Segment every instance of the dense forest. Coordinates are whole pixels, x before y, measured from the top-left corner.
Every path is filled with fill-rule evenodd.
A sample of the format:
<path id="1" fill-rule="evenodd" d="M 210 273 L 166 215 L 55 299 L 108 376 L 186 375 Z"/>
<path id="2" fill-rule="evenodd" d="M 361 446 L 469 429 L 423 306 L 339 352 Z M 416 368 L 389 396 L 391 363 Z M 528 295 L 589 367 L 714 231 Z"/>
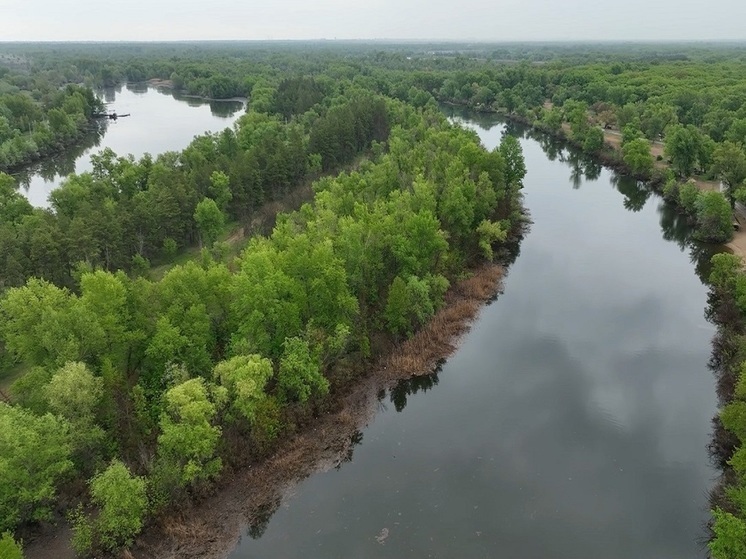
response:
<path id="1" fill-rule="evenodd" d="M 185 151 L 137 161 L 106 152 L 96 157 L 93 173 L 72 177 L 51 195 L 52 210 L 33 209 L 15 189 L 11 177 L 3 176 L 3 284 L 6 290 L 0 306 L 5 365 L 27 370 L 10 388 L 11 405 L 0 404 L 3 477 L 0 483 L 1 531 L 13 530 L 44 519 L 64 506 L 74 526 L 74 547 L 82 554 L 130 545 L 148 519 L 209 488 L 225 467 L 243 463 L 272 450 L 273 444 L 331 405 L 333 394 L 352 380 L 345 362 L 370 359 L 383 339 L 405 340 L 442 306 L 447 287 L 476 261 L 494 258 L 494 251 L 520 231 L 523 222 L 520 189 L 525 170 L 518 142 L 509 137 L 498 150 L 486 152 L 474 134 L 449 124 L 432 103 L 421 109 L 348 83 L 327 89 L 309 77 L 279 82 L 265 111 L 254 106 L 233 130 L 197 138 Z M 238 258 L 223 264 L 214 242 L 226 219 L 246 220 L 261 203 L 315 176 L 314 199 L 296 212 L 280 216 L 270 236 L 255 236 Z M 193 242 L 204 247 L 199 261 L 172 267 L 159 282 L 144 277 L 148 259 L 167 258 Z M 333 174 L 362 154 L 353 170 Z"/>
<path id="2" fill-rule="evenodd" d="M 0 363 L 4 371 L 21 371 L 0 411 L 0 534 L 0 546 L 14 547 L 13 535 L 64 510 L 75 527 L 75 546 L 81 555 L 130 545 L 148 521 L 186 499 L 205 494 L 223 470 L 265 456 L 277 443 L 332 405 L 334 395 L 355 379 L 348 364 L 376 356 L 383 340 L 397 342 L 411 336 L 442 305 L 447 287 L 480 260 L 496 258 L 524 221 L 520 190 L 526 170 L 518 142 L 507 135 L 498 149 L 486 152 L 474 134 L 449 124 L 438 110 L 438 101 L 501 114 L 561 138 L 599 161 L 645 180 L 690 219 L 702 241 L 725 242 L 733 236 L 733 207 L 746 199 L 746 51 L 741 45 L 368 45 L 351 42 L 338 44 L 228 43 L 197 44 L 3 45 L 0 62 L 0 169 L 11 169 L 76 141 L 101 106 L 93 90 L 120 83 L 149 81 L 185 94 L 211 98 L 247 97 L 249 109 L 232 130 L 198 136 L 184 151 L 135 158 L 106 151 L 94 157 L 94 172 L 69 177 L 50 197 L 50 210 L 33 208 L 18 190 L 12 176 L 0 173 Z M 722 367 L 719 461 L 726 471 L 722 490 L 714 498 L 712 557 L 734 559 L 746 556 L 746 473 L 740 447 L 744 439 L 743 315 L 743 277 L 740 260 L 721 256 L 714 264 L 711 317 L 725 333 L 715 340 L 730 352 Z M 249 227 L 262 205 L 313 182 L 313 201 L 279 217 L 270 235 L 254 235 L 238 257 L 220 237 L 229 222 Z M 194 245 L 202 249 L 197 259 L 176 265 L 178 255 Z M 162 279 L 150 273 L 152 264 L 166 266 Z"/>
<path id="3" fill-rule="evenodd" d="M 0 59 L 0 171 L 15 169 L 69 147 L 79 141 L 94 124 L 94 116 L 103 111 L 103 104 L 90 87 L 84 86 L 64 75 L 54 71 L 29 71 L 23 59 L 6 55 Z"/>

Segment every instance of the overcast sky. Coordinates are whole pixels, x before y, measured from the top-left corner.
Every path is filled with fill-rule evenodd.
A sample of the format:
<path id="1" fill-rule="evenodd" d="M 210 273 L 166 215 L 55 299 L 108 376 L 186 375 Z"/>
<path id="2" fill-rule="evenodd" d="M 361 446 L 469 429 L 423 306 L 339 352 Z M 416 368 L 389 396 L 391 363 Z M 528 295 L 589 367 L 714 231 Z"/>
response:
<path id="1" fill-rule="evenodd" d="M 508 41 L 515 40 L 746 40 L 746 0 L 366 0 L 362 1 L 338 0 L 122 0 L 118 2 L 86 0 L 0 0 L 0 40 L 98 40 L 303 39 L 428 39 Z"/>

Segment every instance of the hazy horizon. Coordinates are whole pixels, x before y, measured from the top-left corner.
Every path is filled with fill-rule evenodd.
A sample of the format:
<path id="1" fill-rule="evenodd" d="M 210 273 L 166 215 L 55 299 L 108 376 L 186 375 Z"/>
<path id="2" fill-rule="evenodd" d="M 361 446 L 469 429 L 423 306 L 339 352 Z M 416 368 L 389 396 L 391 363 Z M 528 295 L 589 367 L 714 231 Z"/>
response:
<path id="1" fill-rule="evenodd" d="M 340 40 L 406 42 L 735 42 L 746 40 L 741 20 L 746 16 L 746 4 L 741 0 L 714 0 L 706 5 L 678 0 L 660 0 L 653 5 L 646 0 L 632 0 L 600 6 L 597 0 L 567 0 L 561 3 L 544 0 L 465 0 L 456 5 L 446 2 L 418 0 L 371 0 L 364 5 L 352 7 L 341 0 L 319 0 L 313 4 L 296 0 L 258 3 L 227 0 L 207 4 L 193 0 L 131 0 L 124 5 L 81 0 L 70 2 L 50 0 L 0 0 L 0 10 L 3 14 L 2 42 L 173 42 L 196 41 L 291 41 Z"/>

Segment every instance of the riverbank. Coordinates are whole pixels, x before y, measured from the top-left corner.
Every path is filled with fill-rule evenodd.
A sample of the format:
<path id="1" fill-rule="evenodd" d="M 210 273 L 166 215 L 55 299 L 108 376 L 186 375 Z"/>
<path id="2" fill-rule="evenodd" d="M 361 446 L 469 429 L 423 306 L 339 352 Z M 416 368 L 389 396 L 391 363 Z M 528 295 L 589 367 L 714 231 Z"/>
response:
<path id="1" fill-rule="evenodd" d="M 450 102 L 443 103 L 487 114 L 496 114 L 510 121 L 523 125 L 571 146 L 605 166 L 640 180 L 657 193 L 663 194 L 663 187 L 670 172 L 670 166 L 664 159 L 664 144 L 658 141 L 650 142 L 651 155 L 654 161 L 654 167 L 650 174 L 634 173 L 622 158 L 621 143 L 621 134 L 618 130 L 603 129 L 604 144 L 601 149 L 593 153 L 586 152 L 581 144 L 570 138 L 570 125 L 564 121 L 559 129 L 553 130 L 542 126 L 539 122 L 528 117 L 505 111 L 492 110 L 485 107 L 475 108 Z M 730 240 L 720 243 L 731 252 L 737 255 L 746 263 L 746 207 L 737 203 L 733 213 L 734 229 Z M 693 176 L 680 183 L 691 182 L 702 192 L 723 192 L 719 181 L 705 179 L 699 176 Z M 666 198 L 669 203 L 673 204 L 680 213 L 688 215 L 690 220 L 695 220 L 678 201 Z"/>
<path id="2" fill-rule="evenodd" d="M 226 472 L 212 494 L 200 502 L 185 503 L 178 510 L 162 517 L 143 533 L 125 557 L 140 559 L 170 559 L 185 558 L 219 559 L 226 556 L 236 544 L 246 527 L 265 522 L 290 494 L 293 486 L 310 475 L 337 467 L 351 457 L 356 434 L 373 420 L 382 391 L 389 390 L 402 380 L 431 373 L 458 348 L 458 341 L 468 330 L 485 303 L 492 301 L 501 293 L 505 268 L 497 264 L 484 264 L 471 271 L 470 276 L 454 284 L 446 293 L 445 304 L 412 338 L 400 344 L 389 343 L 380 358 L 370 363 L 341 362 L 340 367 L 354 367 L 359 379 L 329 398 L 331 411 L 307 423 L 302 430 L 282 442 L 269 458 Z M 69 544 L 71 532 L 65 525 L 24 546 L 27 559 L 73 559 L 75 555 Z"/>
<path id="3" fill-rule="evenodd" d="M 485 264 L 472 272 L 470 277 L 453 285 L 446 294 L 446 305 L 413 337 L 400 345 L 390 346 L 387 353 L 368 367 L 369 371 L 347 391 L 336 396 L 333 411 L 309 423 L 303 431 L 285 441 L 271 457 L 226 477 L 225 483 L 214 496 L 162 519 L 152 530 L 145 533 L 131 551 L 132 557 L 168 559 L 185 558 L 219 559 L 226 556 L 236 544 L 245 528 L 265 522 L 290 494 L 293 486 L 310 475 L 337 467 L 351 457 L 356 433 L 372 421 L 377 409 L 381 392 L 392 388 L 398 381 L 432 373 L 441 361 L 446 359 L 457 349 L 459 341 L 486 302 L 493 300 L 501 291 L 504 269 L 499 265 Z"/>
<path id="4" fill-rule="evenodd" d="M 77 128 L 76 135 L 68 142 L 61 144 L 54 144 L 42 153 L 38 152 L 32 157 L 12 166 L 5 168 L 0 168 L 0 171 L 13 176 L 16 176 L 39 164 L 59 156 L 82 144 L 88 135 L 99 131 L 106 126 L 108 119 L 100 119 L 92 117 L 86 121 L 86 128 Z"/>
<path id="5" fill-rule="evenodd" d="M 241 102 L 245 104 L 249 101 L 246 97 L 217 98 L 183 93 L 182 94 L 181 90 L 177 90 L 172 80 L 161 79 L 157 78 L 152 78 L 144 82 L 129 82 L 127 83 L 144 84 L 159 89 L 167 89 L 175 92 L 179 92 L 179 96 L 186 99 L 198 99 L 207 101 L 230 102 Z"/>

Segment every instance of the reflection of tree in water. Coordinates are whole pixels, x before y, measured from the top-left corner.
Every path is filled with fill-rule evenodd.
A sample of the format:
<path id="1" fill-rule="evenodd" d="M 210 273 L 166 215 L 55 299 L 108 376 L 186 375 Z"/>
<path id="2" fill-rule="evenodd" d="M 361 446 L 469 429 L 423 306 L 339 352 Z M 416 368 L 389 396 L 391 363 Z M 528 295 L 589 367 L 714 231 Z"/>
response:
<path id="1" fill-rule="evenodd" d="M 433 388 L 439 382 L 438 375 L 441 365 L 440 363 L 437 370 L 429 375 L 416 376 L 399 382 L 390 392 L 390 397 L 391 401 L 394 405 L 397 412 L 401 412 L 406 407 L 408 396 L 415 394 L 421 391 L 425 392 Z"/>
<path id="2" fill-rule="evenodd" d="M 137 94 L 144 94 L 148 92 L 149 87 L 147 82 L 137 82 L 133 83 L 126 83 L 126 89 L 130 92 Z"/>
<path id="3" fill-rule="evenodd" d="M 253 539 L 258 539 L 262 537 L 266 530 L 272 517 L 281 504 L 281 498 L 278 496 L 261 505 L 257 506 L 248 521 L 247 535 Z"/>
<path id="4" fill-rule="evenodd" d="M 334 467 L 339 471 L 344 463 L 348 463 L 352 461 L 353 456 L 355 447 L 362 444 L 363 438 L 363 433 L 359 430 L 355 430 L 355 431 L 350 438 L 346 449 L 344 453 L 341 457 L 339 463 Z"/>
<path id="5" fill-rule="evenodd" d="M 519 139 L 529 138 L 531 137 L 530 133 L 531 129 L 525 125 L 514 121 L 505 121 L 504 124 L 505 127 L 502 134 L 504 136 L 510 135 L 515 137 Z"/>
<path id="6" fill-rule="evenodd" d="M 639 212 L 643 208 L 650 197 L 651 193 L 650 189 L 643 183 L 633 178 L 616 173 L 612 173 L 610 179 L 611 182 L 616 188 L 625 198 L 623 202 L 625 209 L 634 212 Z"/>
<path id="7" fill-rule="evenodd" d="M 694 266 L 697 275 L 704 284 L 708 283 L 711 267 L 711 258 L 716 254 L 727 251 L 725 246 L 699 242 L 692 237 L 694 231 L 689 217 L 679 212 L 673 205 L 661 200 L 657 210 L 659 215 L 663 238 L 668 241 L 675 242 L 682 251 L 688 250 L 690 260 Z"/>
<path id="8" fill-rule="evenodd" d="M 240 101 L 210 101 L 209 105 L 212 115 L 217 117 L 226 118 L 232 117 L 237 112 L 244 108 L 244 103 Z"/>
<path id="9" fill-rule="evenodd" d="M 79 143 L 66 149 L 62 153 L 45 159 L 27 168 L 15 175 L 17 181 L 20 187 L 27 191 L 30 187 L 33 177 L 38 174 L 45 182 L 54 182 L 57 177 L 64 177 L 75 172 L 75 163 L 87 150 L 99 146 L 108 126 L 108 120 L 102 119 L 95 124 Z"/>
<path id="10" fill-rule="evenodd" d="M 266 531 L 271 519 L 282 503 L 282 498 L 280 492 L 267 498 L 266 502 L 257 504 L 252 504 L 250 513 L 247 518 L 247 535 L 253 539 L 258 539 L 262 537 Z M 360 430 L 356 429 L 350 437 L 340 457 L 335 469 L 339 470 L 344 463 L 348 463 L 352 461 L 354 451 L 355 447 L 361 444 L 363 440 L 363 434 Z M 313 469 L 304 473 L 293 483 L 299 483 L 313 473 Z"/>

